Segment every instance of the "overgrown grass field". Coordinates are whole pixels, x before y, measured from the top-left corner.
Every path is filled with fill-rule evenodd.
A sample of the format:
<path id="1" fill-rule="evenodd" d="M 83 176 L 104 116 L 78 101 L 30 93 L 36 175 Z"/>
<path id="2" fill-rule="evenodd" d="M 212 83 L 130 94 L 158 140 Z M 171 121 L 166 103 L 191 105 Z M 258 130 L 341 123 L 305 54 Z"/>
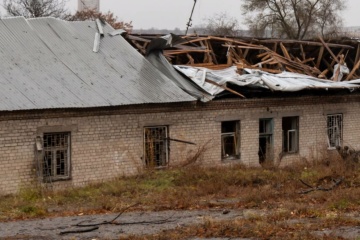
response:
<path id="1" fill-rule="evenodd" d="M 324 162 L 303 163 L 281 168 L 248 168 L 241 166 L 210 168 L 195 166 L 163 170 L 146 171 L 137 176 L 119 178 L 112 181 L 94 184 L 80 188 L 74 188 L 58 191 L 36 187 L 22 189 L 19 194 L 0 198 L 0 221 L 45 217 L 114 212 L 118 212 L 130 205 L 138 204 L 129 210 L 146 211 L 208 209 L 218 208 L 223 209 L 255 209 L 272 213 L 265 216 L 254 216 L 246 219 L 223 222 L 208 221 L 198 226 L 186 227 L 165 233 L 161 236 L 149 236 L 145 239 L 182 239 L 187 236 L 237 236 L 240 232 L 242 237 L 251 237 L 270 238 L 274 236 L 282 237 L 290 233 L 291 239 L 310 239 L 312 238 L 298 238 L 298 234 L 310 231 L 313 227 L 299 221 L 296 226 L 287 224 L 287 220 L 315 219 L 320 218 L 325 219 L 315 228 L 325 228 L 339 224 L 348 226 L 358 226 L 360 222 L 344 217 L 360 210 L 360 172 L 356 165 L 346 166 L 340 159 Z M 339 179 L 343 179 L 341 183 L 328 191 L 317 190 L 304 194 L 300 193 L 305 189 L 310 189 L 300 179 L 307 184 L 313 186 L 331 184 L 332 179 Z M 144 239 L 134 236 L 129 239 Z"/>

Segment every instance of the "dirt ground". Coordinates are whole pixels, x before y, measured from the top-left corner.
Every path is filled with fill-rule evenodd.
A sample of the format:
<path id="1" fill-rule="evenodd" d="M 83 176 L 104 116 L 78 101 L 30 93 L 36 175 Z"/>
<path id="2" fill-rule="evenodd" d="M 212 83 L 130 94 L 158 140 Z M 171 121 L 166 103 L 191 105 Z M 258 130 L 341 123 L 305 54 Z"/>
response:
<path id="1" fill-rule="evenodd" d="M 190 225 L 202 223 L 207 220 L 216 221 L 229 220 L 253 217 L 256 215 L 261 216 L 268 213 L 261 210 L 251 210 L 247 209 L 241 210 L 233 210 L 215 209 L 213 210 L 180 211 L 144 212 L 132 212 L 123 214 L 115 221 L 119 224 L 110 224 L 100 225 L 98 229 L 94 231 L 81 233 L 70 233 L 71 231 L 86 230 L 92 227 L 76 227 L 75 224 L 92 224 L 101 223 L 105 221 L 110 221 L 115 218 L 117 214 L 96 215 L 52 218 L 41 219 L 0 223 L 0 239 L 72 239 L 116 239 L 130 235 L 138 235 L 161 234 L 162 231 Z M 360 226 L 358 227 L 337 227 L 337 229 L 322 229 L 311 234 L 321 240 L 324 236 L 333 236 L 340 237 L 344 239 L 359 239 L 360 235 Z M 321 219 L 302 219 L 298 221 L 307 221 L 311 224 L 316 224 L 317 221 L 321 221 Z M 360 218 L 355 214 L 348 217 L 356 218 Z M 229 239 L 227 238 L 211 238 L 216 240 Z M 244 238 L 230 238 L 233 239 L 246 239 Z M 194 237 L 191 240 L 199 239 Z"/>
<path id="2" fill-rule="evenodd" d="M 138 212 L 124 213 L 117 221 L 119 225 L 108 224 L 102 225 L 95 231 L 83 233 L 70 233 L 61 235 L 61 232 L 79 230 L 89 229 L 89 227 L 85 228 L 81 228 L 73 226 L 79 223 L 85 224 L 100 223 L 106 221 L 110 221 L 116 217 L 116 214 L 67 217 L 50 218 L 25 221 L 20 221 L 0 223 L 0 239 L 89 239 L 116 239 L 121 236 L 134 235 L 140 235 L 160 233 L 165 230 L 172 229 L 179 227 L 203 222 L 207 218 L 211 218 L 215 220 L 227 220 L 239 217 L 243 217 L 244 211 L 231 211 L 225 215 L 223 210 L 205 210 L 203 211 L 174 211 L 152 212 Z M 165 223 L 156 223 L 157 220 L 165 220 Z M 152 223 L 138 223 L 130 224 L 134 222 L 154 222 Z"/>

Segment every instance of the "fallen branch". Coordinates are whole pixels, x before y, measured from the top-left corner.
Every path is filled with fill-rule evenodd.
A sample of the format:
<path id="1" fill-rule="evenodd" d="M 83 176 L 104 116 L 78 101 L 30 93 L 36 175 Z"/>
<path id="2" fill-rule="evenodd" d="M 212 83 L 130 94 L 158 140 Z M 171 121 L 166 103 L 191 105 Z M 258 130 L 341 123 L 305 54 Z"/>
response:
<path id="1" fill-rule="evenodd" d="M 109 221 L 105 221 L 100 223 L 90 224 L 83 224 L 79 223 L 73 226 L 80 227 L 88 227 L 104 225 L 109 224 L 114 224 L 114 221 L 120 217 L 125 211 L 133 207 L 134 207 L 140 203 L 135 203 L 137 204 L 134 204 L 123 209 L 113 220 Z"/>
<path id="2" fill-rule="evenodd" d="M 334 189 L 337 185 L 338 186 L 343 180 L 342 176 L 341 178 L 337 179 L 338 180 L 332 179 L 333 185 L 332 185 L 329 187 L 324 187 L 320 185 L 314 187 L 300 179 L 300 182 L 304 184 L 305 186 L 309 187 L 309 189 L 303 190 L 298 193 L 301 194 L 306 194 L 315 191 L 330 191 Z"/>
<path id="3" fill-rule="evenodd" d="M 105 221 L 100 223 L 90 224 L 80 224 L 86 221 L 81 221 L 81 222 L 75 225 L 72 226 L 75 227 L 91 227 L 87 229 L 79 229 L 73 230 L 63 231 L 59 233 L 60 235 L 76 233 L 84 233 L 93 231 L 99 229 L 100 224 L 101 225 L 110 224 L 117 224 L 113 222 L 120 217 L 125 211 L 139 204 L 140 203 L 136 203 L 123 209 L 115 218 L 110 221 Z"/>
<path id="4" fill-rule="evenodd" d="M 88 224 L 81 224 L 86 221 L 82 221 L 72 226 L 81 228 L 86 227 L 91 227 L 87 229 L 72 230 L 64 231 L 63 231 L 59 233 L 61 235 L 75 233 L 81 233 L 90 232 L 99 229 L 99 226 L 102 225 L 110 224 L 117 225 L 131 225 L 140 224 L 144 225 L 157 224 L 162 224 L 170 222 L 174 222 L 176 220 L 170 220 L 174 215 L 174 214 L 167 218 L 158 220 L 150 221 L 127 222 L 123 222 L 121 223 L 115 222 L 125 211 L 139 204 L 137 203 L 135 204 L 127 207 L 122 210 L 116 217 L 109 221 L 104 221 L 100 223 Z"/>

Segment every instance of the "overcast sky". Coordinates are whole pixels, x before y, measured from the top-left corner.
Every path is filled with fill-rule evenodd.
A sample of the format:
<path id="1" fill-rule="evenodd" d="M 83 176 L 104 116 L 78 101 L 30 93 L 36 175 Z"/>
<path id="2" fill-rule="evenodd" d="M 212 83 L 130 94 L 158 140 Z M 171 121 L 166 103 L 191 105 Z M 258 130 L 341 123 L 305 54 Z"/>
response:
<path id="1" fill-rule="evenodd" d="M 115 13 L 119 18 L 119 20 L 128 21 L 132 21 L 135 29 L 145 29 L 153 27 L 160 29 L 164 28 L 173 29 L 177 27 L 184 30 L 190 15 L 194 0 L 100 0 L 100 5 L 101 11 L 105 12 L 109 10 Z M 201 24 L 204 19 L 221 12 L 226 12 L 229 16 L 237 18 L 242 29 L 247 28 L 242 25 L 241 8 L 241 0 L 197 0 L 197 2 L 193 18 L 193 26 Z M 345 21 L 345 26 L 360 26 L 360 16 L 359 12 L 360 6 L 360 0 L 348 0 L 348 7 L 342 14 Z M 77 7 L 77 0 L 69 0 L 69 9 L 75 11 Z"/>
<path id="2" fill-rule="evenodd" d="M 173 29 L 177 27 L 181 29 L 185 29 L 194 3 L 194 0 L 100 0 L 100 7 L 102 12 L 112 11 L 121 21 L 132 21 L 134 28 L 139 29 L 155 28 L 162 29 Z M 226 12 L 229 16 L 237 18 L 242 29 L 247 29 L 242 23 L 243 20 L 241 16 L 241 0 L 197 0 L 197 2 L 193 17 L 193 26 L 202 24 L 201 23 L 206 19 L 217 13 Z M 360 26 L 360 16 L 359 12 L 360 6 L 360 0 L 348 0 L 348 6 L 342 15 L 345 21 L 345 26 Z M 73 12 L 75 12 L 77 8 L 77 0 L 68 0 L 68 8 Z"/>

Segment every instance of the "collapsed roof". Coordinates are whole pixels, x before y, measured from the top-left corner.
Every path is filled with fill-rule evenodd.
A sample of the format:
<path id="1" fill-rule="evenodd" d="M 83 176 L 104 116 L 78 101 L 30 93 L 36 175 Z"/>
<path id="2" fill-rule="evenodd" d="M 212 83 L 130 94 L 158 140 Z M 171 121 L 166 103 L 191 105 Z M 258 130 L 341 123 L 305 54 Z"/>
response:
<path id="1" fill-rule="evenodd" d="M 338 44 L 327 44 L 321 38 L 321 42 L 283 41 L 289 43 L 305 44 L 320 47 L 319 57 L 323 57 L 325 47 L 334 58 L 330 66 L 335 68 L 332 75 L 337 79 L 330 80 L 324 79 L 329 71 L 329 68 L 322 72 L 315 66 L 310 65 L 315 59 L 306 59 L 303 47 L 301 48 L 304 61 L 294 57 L 288 52 L 283 43 L 279 42 L 284 56 L 262 45 L 257 45 L 233 39 L 214 37 L 213 36 L 193 38 L 188 39 L 188 36 L 181 37 L 171 34 L 158 38 L 146 39 L 129 35 L 128 40 L 136 46 L 146 57 L 149 61 L 166 74 L 168 73 L 170 68 L 175 68 L 181 75 L 175 78 L 181 80 L 175 83 L 184 90 L 182 76 L 185 76 L 212 97 L 222 96 L 225 92 L 245 98 L 243 91 L 249 92 L 249 89 L 256 89 L 259 98 L 261 90 L 276 92 L 293 92 L 307 90 L 313 91 L 318 90 L 348 90 L 352 92 L 360 87 L 357 81 L 340 82 L 347 73 L 347 79 L 355 76 L 355 71 L 360 66 L 354 66 L 353 71 L 350 73 L 343 56 L 344 49 L 351 49 L 351 46 Z M 254 61 L 253 57 L 247 60 L 246 58 L 250 50 L 255 51 L 259 62 L 251 65 L 249 61 Z M 336 57 L 330 47 L 341 48 Z M 316 62 L 320 67 L 321 59 L 319 58 Z M 184 62 L 184 57 L 189 60 Z M 138 44 L 142 40 L 144 44 Z M 194 43 L 200 43 L 197 47 Z M 215 39 L 215 43 L 210 42 Z M 175 64 L 171 67 L 170 63 Z"/>
<path id="2" fill-rule="evenodd" d="M 307 60 L 300 61 L 292 59 L 291 54 L 282 56 L 266 47 L 233 42 L 223 43 L 224 39 L 214 38 L 222 42 L 221 47 L 227 49 L 224 56 L 209 50 L 211 45 L 200 47 L 185 45 L 200 41 L 197 39 L 189 41 L 172 35 L 163 37 L 154 41 L 146 40 L 144 45 L 149 45 L 147 54 L 137 42 L 138 49 L 133 48 L 122 36 L 123 31 L 115 31 L 108 24 L 94 21 L 69 22 L 52 18 L 27 19 L 20 17 L 0 19 L 0 85 L 0 111 L 30 110 L 37 109 L 87 108 L 154 103 L 188 102 L 200 100 L 205 102 L 229 94 L 240 97 L 248 97 L 249 90 L 277 92 L 289 92 L 305 90 L 327 90 L 332 89 L 352 91 L 360 88 L 359 81 L 337 82 L 317 78 L 318 69 L 304 64 Z M 251 66 L 244 57 L 245 52 L 238 46 L 245 46 L 247 50 L 259 50 L 258 57 L 267 62 Z M 179 64 L 184 54 L 190 61 L 186 66 L 169 63 L 177 59 Z M 267 68 L 266 65 L 272 65 L 274 61 L 288 72 Z M 195 63 L 193 56 L 200 53 L 206 63 Z M 139 41 L 144 39 L 134 36 L 130 36 L 131 41 Z M 227 59 L 226 65 L 215 58 Z M 142 56 L 138 51 L 143 52 L 146 57 Z M 349 74 L 356 76 L 354 70 Z"/>

